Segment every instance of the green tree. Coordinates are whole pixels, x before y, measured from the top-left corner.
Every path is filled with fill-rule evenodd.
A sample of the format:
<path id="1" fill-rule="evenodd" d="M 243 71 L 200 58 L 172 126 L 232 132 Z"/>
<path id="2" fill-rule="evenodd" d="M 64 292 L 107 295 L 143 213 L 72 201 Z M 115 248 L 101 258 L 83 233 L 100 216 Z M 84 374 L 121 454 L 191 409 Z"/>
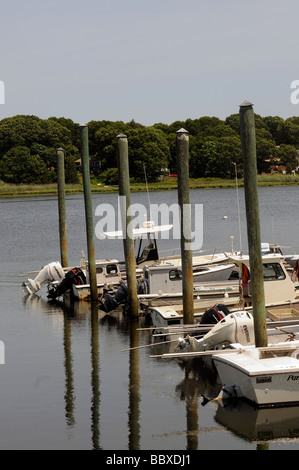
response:
<path id="1" fill-rule="evenodd" d="M 168 163 L 170 159 L 170 153 L 167 139 L 163 132 L 153 127 L 146 127 L 142 128 L 128 129 L 129 154 L 130 170 L 130 175 L 136 179 L 144 181 L 144 167 L 146 170 L 146 174 L 148 181 L 155 181 L 168 167 Z"/>
<path id="2" fill-rule="evenodd" d="M 52 182 L 55 178 L 55 173 L 47 168 L 45 164 L 39 155 L 30 155 L 30 151 L 28 147 L 22 146 L 16 146 L 9 150 L 0 163 L 0 172 L 2 180 L 8 183 L 21 184 L 19 183 L 28 184 L 43 184 Z"/>
<path id="3" fill-rule="evenodd" d="M 293 117 L 285 120 L 283 128 L 281 132 L 281 144 L 286 144 L 295 146 L 296 148 L 299 147 L 299 118 L 295 117 Z"/>
<path id="4" fill-rule="evenodd" d="M 30 151 L 31 155 L 35 155 L 38 154 L 44 162 L 47 168 L 50 169 L 56 168 L 57 153 L 57 149 L 56 149 L 52 147 L 48 147 L 37 142 L 34 142 L 31 146 Z"/>
<path id="5" fill-rule="evenodd" d="M 291 145 L 285 144 L 281 144 L 279 148 L 277 150 L 277 156 L 280 160 L 280 164 L 287 166 L 292 170 L 294 170 L 298 164 L 298 153 L 295 147 Z"/>
<path id="6" fill-rule="evenodd" d="M 213 176 L 213 171 L 212 167 L 214 162 L 216 162 L 218 157 L 217 144 L 216 140 L 207 138 L 202 143 L 200 146 L 193 145 L 191 150 L 189 145 L 190 155 L 190 175 L 195 178 L 204 177 L 208 177 Z"/>
<path id="7" fill-rule="evenodd" d="M 282 143 L 284 127 L 285 123 L 283 119 L 281 117 L 277 116 L 267 116 L 263 118 L 264 124 L 265 122 L 266 127 L 271 134 L 272 135 L 272 139 L 275 141 L 276 145 L 280 145 Z"/>
<path id="8" fill-rule="evenodd" d="M 53 120 L 43 120 L 35 116 L 17 115 L 17 116 L 6 118 L 0 121 L 0 158 L 12 148 L 18 146 L 25 146 L 29 148 L 35 143 L 41 144 L 43 146 L 56 148 L 71 144 L 71 135 L 69 130 Z"/>
<path id="9" fill-rule="evenodd" d="M 67 145 L 64 149 L 65 172 L 65 180 L 66 184 L 75 184 L 79 183 L 79 178 L 78 171 L 76 163 L 76 160 L 80 159 L 80 154 L 76 146 L 72 145 Z M 57 161 L 57 157 L 56 155 L 56 159 Z"/>
<path id="10" fill-rule="evenodd" d="M 276 154 L 276 147 L 275 142 L 270 140 L 258 137 L 256 139 L 257 168 L 258 172 L 260 173 L 265 172 L 269 172 L 270 170 L 270 165 L 272 161 Z"/>
<path id="11" fill-rule="evenodd" d="M 96 158 L 102 161 L 102 169 L 104 170 L 108 168 L 117 168 L 117 135 L 122 133 L 126 135 L 127 127 L 122 121 L 110 122 L 112 121 L 101 121 L 100 126 L 97 131 L 93 129 L 95 142 L 94 143 L 94 153 L 89 153 Z"/>

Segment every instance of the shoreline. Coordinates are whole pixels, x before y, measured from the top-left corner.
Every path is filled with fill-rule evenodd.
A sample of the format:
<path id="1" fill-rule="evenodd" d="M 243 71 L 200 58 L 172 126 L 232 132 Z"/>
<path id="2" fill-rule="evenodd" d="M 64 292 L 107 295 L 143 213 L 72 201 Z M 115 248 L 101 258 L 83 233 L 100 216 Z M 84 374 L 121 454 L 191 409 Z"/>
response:
<path id="1" fill-rule="evenodd" d="M 57 183 L 45 185 L 16 185 L 0 184 L 0 198 L 55 196 L 57 195 Z M 228 180 L 213 178 L 202 178 L 198 179 L 189 179 L 189 189 L 213 189 L 236 188 L 236 180 Z M 258 175 L 258 186 L 274 186 L 299 185 L 299 175 Z M 162 191 L 177 190 L 177 179 L 167 180 L 158 182 L 145 184 L 146 183 L 131 183 L 130 188 L 131 192 Z M 91 194 L 115 193 L 118 192 L 118 185 L 105 185 L 101 183 L 91 183 Z M 65 184 L 65 195 L 83 194 L 83 184 L 71 185 Z M 238 187 L 244 187 L 243 179 L 238 180 Z"/>

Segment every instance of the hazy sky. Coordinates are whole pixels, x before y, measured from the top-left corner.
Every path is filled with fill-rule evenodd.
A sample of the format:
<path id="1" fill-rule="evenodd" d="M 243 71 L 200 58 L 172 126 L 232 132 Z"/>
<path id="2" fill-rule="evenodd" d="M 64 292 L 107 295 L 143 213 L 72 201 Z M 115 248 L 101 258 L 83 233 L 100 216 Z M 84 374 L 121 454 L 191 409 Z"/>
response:
<path id="1" fill-rule="evenodd" d="M 0 119 L 18 114 L 33 114 L 42 118 L 53 116 L 70 118 L 78 124 L 92 120 L 128 121 L 132 119 L 146 126 L 159 122 L 169 124 L 177 120 L 194 119 L 203 116 L 216 116 L 222 119 L 239 111 L 239 105 L 246 99 L 253 103 L 255 112 L 263 116 L 276 115 L 285 118 L 299 114 L 299 106 L 291 103 L 291 82 L 299 79 L 298 55 L 299 49 L 299 4 L 298 0 L 101 0 L 12 0 L 1 3 L 0 18 L 1 56 L 0 80 L 5 84 L 5 103 L 0 105 Z"/>

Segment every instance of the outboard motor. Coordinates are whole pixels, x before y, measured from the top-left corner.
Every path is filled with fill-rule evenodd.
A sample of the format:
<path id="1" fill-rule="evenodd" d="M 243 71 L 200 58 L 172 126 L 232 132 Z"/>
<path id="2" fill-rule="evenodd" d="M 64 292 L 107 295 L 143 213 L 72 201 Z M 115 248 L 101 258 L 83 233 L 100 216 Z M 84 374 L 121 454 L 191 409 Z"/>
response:
<path id="1" fill-rule="evenodd" d="M 205 311 L 201 318 L 200 324 L 216 324 L 229 314 L 230 312 L 228 308 L 225 304 L 216 304 L 212 306 L 212 307 Z"/>
<path id="2" fill-rule="evenodd" d="M 44 266 L 34 280 L 28 279 L 21 284 L 25 292 L 29 294 L 34 294 L 40 290 L 41 290 L 42 286 L 46 283 L 57 281 L 61 281 L 64 279 L 65 275 L 64 271 L 60 263 L 56 261 L 48 264 L 49 265 Z"/>
<path id="3" fill-rule="evenodd" d="M 126 303 L 128 295 L 128 288 L 127 283 L 122 283 L 114 295 L 109 294 L 105 294 L 104 298 L 101 300 L 101 304 L 99 305 L 99 309 L 102 310 L 107 313 L 117 308 L 120 304 L 125 303 Z M 144 292 L 142 282 L 139 280 L 137 280 L 137 294 L 141 294 Z"/>
<path id="4" fill-rule="evenodd" d="M 61 283 L 56 286 L 49 289 L 47 297 L 50 299 L 55 299 L 63 294 L 70 289 L 71 289 L 72 285 L 79 285 L 86 284 L 86 277 L 84 273 L 81 268 L 77 267 L 75 267 L 66 273 L 66 274 L 64 278 Z"/>
<path id="5" fill-rule="evenodd" d="M 197 339 L 193 337 L 189 337 L 190 350 L 195 351 L 200 351 L 216 349 L 220 349 L 234 343 L 238 343 L 247 346 L 255 344 L 254 323 L 252 314 L 246 311 L 236 311 L 228 315 L 220 321 L 201 339 Z"/>

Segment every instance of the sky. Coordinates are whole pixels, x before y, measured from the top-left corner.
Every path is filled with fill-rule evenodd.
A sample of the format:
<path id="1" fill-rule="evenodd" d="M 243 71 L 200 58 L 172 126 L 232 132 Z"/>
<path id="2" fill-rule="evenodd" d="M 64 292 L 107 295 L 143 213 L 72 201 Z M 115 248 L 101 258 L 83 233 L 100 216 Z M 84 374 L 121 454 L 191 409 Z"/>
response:
<path id="1" fill-rule="evenodd" d="M 285 119 L 299 114 L 299 104 L 291 102 L 291 83 L 299 79 L 298 56 L 299 45 L 298 32 L 299 0 L 146 0 L 11 0 L 7 2 L 1 1 L 0 6 L 1 65 L 0 70 L 0 119 L 20 114 L 35 115 L 43 119 L 53 116 L 69 118 L 80 124 L 94 120 L 129 121 L 133 120 L 146 126 L 161 122 L 165 124 L 208 116 L 215 116 L 221 119 L 239 112 L 239 106 L 245 99 L 253 104 L 255 113 L 265 116 L 279 116 Z"/>

